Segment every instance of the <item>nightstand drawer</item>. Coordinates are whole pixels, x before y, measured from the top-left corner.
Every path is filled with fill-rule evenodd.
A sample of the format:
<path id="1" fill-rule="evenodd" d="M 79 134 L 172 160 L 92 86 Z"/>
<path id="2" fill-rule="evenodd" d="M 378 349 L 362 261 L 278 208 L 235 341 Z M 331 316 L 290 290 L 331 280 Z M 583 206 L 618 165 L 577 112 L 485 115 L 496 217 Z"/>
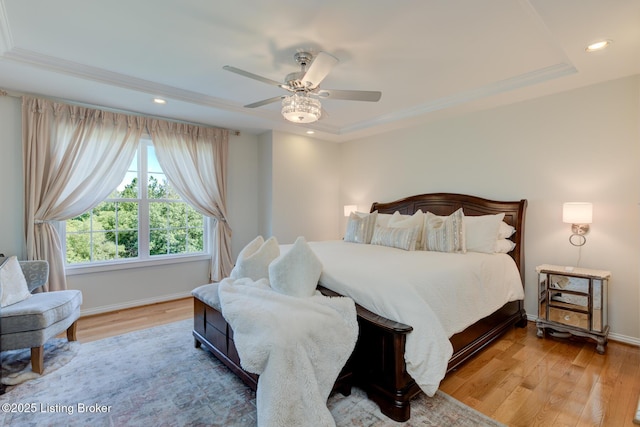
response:
<path id="1" fill-rule="evenodd" d="M 549 316 L 548 320 L 554 322 L 562 324 L 576 327 L 584 329 L 589 329 L 589 317 L 587 313 L 576 312 L 549 306 Z"/>
<path id="2" fill-rule="evenodd" d="M 558 292 L 551 290 L 550 293 L 550 306 L 554 306 L 558 308 L 565 309 L 571 309 L 584 311 L 588 311 L 589 307 L 589 299 L 588 295 L 575 294 L 567 292 Z"/>

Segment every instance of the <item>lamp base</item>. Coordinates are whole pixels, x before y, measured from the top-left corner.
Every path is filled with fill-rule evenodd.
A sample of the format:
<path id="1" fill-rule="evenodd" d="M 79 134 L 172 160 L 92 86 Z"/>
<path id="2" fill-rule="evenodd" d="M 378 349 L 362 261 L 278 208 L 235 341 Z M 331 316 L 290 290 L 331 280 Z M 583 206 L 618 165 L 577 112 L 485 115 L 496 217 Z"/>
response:
<path id="1" fill-rule="evenodd" d="M 572 224 L 571 230 L 572 229 L 573 234 L 583 235 L 589 232 L 589 224 Z"/>

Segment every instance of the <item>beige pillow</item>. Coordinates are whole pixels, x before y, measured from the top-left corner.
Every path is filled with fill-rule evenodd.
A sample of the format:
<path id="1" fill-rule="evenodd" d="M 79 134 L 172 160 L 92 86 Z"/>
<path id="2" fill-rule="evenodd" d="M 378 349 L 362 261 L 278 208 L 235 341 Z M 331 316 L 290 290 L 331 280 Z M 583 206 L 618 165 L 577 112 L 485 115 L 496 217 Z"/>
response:
<path id="1" fill-rule="evenodd" d="M 377 211 L 370 213 L 352 212 L 349 217 L 346 233 L 344 239 L 344 241 L 348 242 L 366 244 L 370 244 L 377 218 Z"/>
<path id="2" fill-rule="evenodd" d="M 300 236 L 296 240 L 288 252 L 284 253 L 272 262 L 269 266 L 269 279 L 271 287 L 276 291 L 283 294 L 296 297 L 310 297 L 314 295 L 322 270 L 322 264 L 318 257 L 312 250 L 304 237 Z"/>
<path id="3" fill-rule="evenodd" d="M 418 227 L 418 234 L 415 246 L 415 249 L 423 249 L 423 243 L 422 239 L 424 223 L 424 214 L 421 210 L 417 210 L 413 215 L 401 215 L 398 211 L 394 212 L 394 213 L 389 221 L 387 226 L 391 228 L 409 228 Z"/>
<path id="4" fill-rule="evenodd" d="M 420 228 L 416 226 L 408 228 L 397 228 L 376 226 L 371 242 L 372 245 L 378 245 L 397 248 L 410 251 L 415 250 L 417 237 L 418 237 Z"/>
<path id="5" fill-rule="evenodd" d="M 0 307 L 8 306 L 22 301 L 30 297 L 31 297 L 25 277 L 16 256 L 11 256 L 3 265 L 0 269 Z"/>
<path id="6" fill-rule="evenodd" d="M 448 216 L 438 216 L 428 211 L 425 216 L 424 235 L 425 249 L 430 251 L 449 252 L 466 252 L 464 222 L 464 215 L 461 208 Z"/>
<path id="7" fill-rule="evenodd" d="M 249 278 L 255 281 L 262 279 L 268 279 L 269 275 L 268 268 L 270 263 L 279 256 L 280 252 L 278 243 L 275 237 L 271 237 L 264 242 L 262 236 L 258 236 L 241 251 L 234 267 L 230 275 L 231 279 Z"/>

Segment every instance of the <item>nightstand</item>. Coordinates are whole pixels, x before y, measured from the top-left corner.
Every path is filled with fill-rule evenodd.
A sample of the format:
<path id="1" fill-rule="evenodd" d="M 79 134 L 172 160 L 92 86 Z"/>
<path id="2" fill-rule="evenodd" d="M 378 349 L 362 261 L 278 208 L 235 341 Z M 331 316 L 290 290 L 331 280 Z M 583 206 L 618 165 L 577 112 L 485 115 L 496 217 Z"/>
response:
<path id="1" fill-rule="evenodd" d="M 597 342 L 596 350 L 599 354 L 604 354 L 609 332 L 607 304 L 608 283 L 611 274 L 609 271 L 544 264 L 536 267 L 539 283 L 539 312 L 536 324 L 538 337 L 542 338 L 547 330 L 550 335 L 560 337 L 568 337 L 572 335 L 590 338 Z"/>

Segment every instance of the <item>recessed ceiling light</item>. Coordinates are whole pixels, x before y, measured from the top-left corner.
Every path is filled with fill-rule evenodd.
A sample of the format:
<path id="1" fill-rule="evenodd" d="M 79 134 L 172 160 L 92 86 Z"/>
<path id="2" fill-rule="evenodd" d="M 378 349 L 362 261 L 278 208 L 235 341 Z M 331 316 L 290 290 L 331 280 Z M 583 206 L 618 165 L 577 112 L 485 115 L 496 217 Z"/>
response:
<path id="1" fill-rule="evenodd" d="M 160 98 L 154 98 L 153 101 L 154 103 L 163 105 L 167 103 L 168 102 L 164 99 Z"/>
<path id="2" fill-rule="evenodd" d="M 592 52 L 604 49 L 610 45 L 611 44 L 611 40 L 602 40 L 593 43 L 587 46 L 585 50 L 588 52 Z"/>
<path id="3" fill-rule="evenodd" d="M 306 133 L 311 135 L 312 134 L 316 133 L 312 130 L 307 130 Z"/>

